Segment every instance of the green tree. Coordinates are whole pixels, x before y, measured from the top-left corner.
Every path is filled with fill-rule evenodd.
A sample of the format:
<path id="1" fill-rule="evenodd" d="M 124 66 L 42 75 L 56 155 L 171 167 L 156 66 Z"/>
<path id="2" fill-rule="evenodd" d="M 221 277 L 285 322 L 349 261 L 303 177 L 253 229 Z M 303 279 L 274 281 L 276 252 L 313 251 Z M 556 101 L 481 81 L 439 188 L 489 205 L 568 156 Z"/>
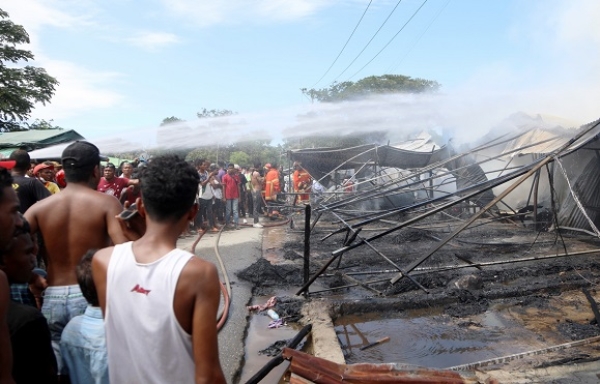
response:
<path id="1" fill-rule="evenodd" d="M 283 146 L 286 150 L 309 148 L 342 147 L 352 147 L 367 144 L 384 144 L 387 140 L 387 132 L 383 131 L 373 131 L 371 132 L 357 133 L 346 135 L 318 135 L 293 138 L 285 138 Z"/>
<path id="2" fill-rule="evenodd" d="M 189 152 L 185 159 L 188 161 L 194 162 L 199 159 L 203 159 L 211 162 L 215 162 L 217 157 L 217 148 L 211 146 L 209 147 L 203 147 L 197 148 Z"/>
<path id="3" fill-rule="evenodd" d="M 172 116 L 163 119 L 160 125 L 161 127 L 176 123 L 185 122 L 185 120 L 178 118 L 174 116 Z"/>
<path id="4" fill-rule="evenodd" d="M 237 165 L 244 166 L 248 166 L 250 163 L 250 156 L 246 153 L 242 151 L 234 151 L 236 152 L 232 152 L 229 158 L 230 163 L 239 164 Z"/>
<path id="5" fill-rule="evenodd" d="M 33 60 L 34 56 L 31 51 L 17 48 L 18 45 L 30 43 L 29 36 L 24 28 L 8 19 L 9 14 L 0 8 L 0 130 L 22 130 L 21 122 L 28 119 L 35 103 L 39 102 L 45 105 L 50 101 L 55 92 L 55 88 L 59 83 L 55 78 L 47 74 L 43 68 L 30 66 L 18 67 L 8 67 L 7 63 L 17 64 Z"/>
<path id="6" fill-rule="evenodd" d="M 32 130 L 63 130 L 64 128 L 59 126 L 53 125 L 53 121 L 52 119 L 48 121 L 47 121 L 43 119 L 36 119 L 33 123 L 29 124 L 28 125 L 29 129 Z"/>
<path id="7" fill-rule="evenodd" d="M 221 110 L 217 109 L 213 109 L 209 110 L 205 108 L 204 107 L 201 111 L 197 113 L 197 117 L 200 118 L 208 118 L 219 117 L 235 115 L 238 113 L 236 112 L 225 109 Z"/>
<path id="8" fill-rule="evenodd" d="M 347 81 L 339 83 L 335 81 L 330 87 L 317 90 L 313 89 L 301 88 L 301 92 L 311 99 L 311 101 L 328 102 L 335 102 L 358 99 L 375 94 L 414 93 L 435 92 L 442 86 L 435 81 L 428 80 L 399 75 L 391 75 L 386 75 L 365 77 L 357 82 Z"/>

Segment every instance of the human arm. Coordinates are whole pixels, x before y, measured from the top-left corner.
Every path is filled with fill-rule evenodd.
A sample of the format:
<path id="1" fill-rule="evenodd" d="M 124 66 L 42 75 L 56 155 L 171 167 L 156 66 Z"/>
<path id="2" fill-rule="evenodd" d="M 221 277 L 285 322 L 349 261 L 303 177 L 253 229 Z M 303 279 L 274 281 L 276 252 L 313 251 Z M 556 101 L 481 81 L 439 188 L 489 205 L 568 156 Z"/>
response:
<path id="1" fill-rule="evenodd" d="M 214 265 L 200 260 L 200 263 L 196 262 L 194 266 L 196 279 L 192 284 L 195 293 L 195 297 L 192 321 L 192 339 L 195 367 L 195 378 L 196 384 L 205 383 L 226 383 L 221 367 L 219 359 L 216 320 L 220 299 L 220 290 L 218 274 Z"/>
<path id="2" fill-rule="evenodd" d="M 138 185 L 139 183 L 139 179 L 127 179 L 127 186 L 131 186 Z"/>
<path id="3" fill-rule="evenodd" d="M 8 282 L 4 273 L 5 272 L 0 271 L 0 383 L 14 384 L 11 373 L 13 364 L 11 344 L 9 331 L 6 319 L 9 302 L 9 289 Z"/>
<path id="4" fill-rule="evenodd" d="M 123 190 L 119 199 L 119 201 L 123 206 L 126 200 L 127 202 L 127 197 L 130 192 L 131 194 L 131 191 L 132 187 L 130 186 Z"/>
<path id="5" fill-rule="evenodd" d="M 105 206 L 106 206 L 105 217 L 108 233 L 111 239 L 113 244 L 120 244 L 126 242 L 130 240 L 127 236 L 127 232 L 123 230 L 123 226 L 117 216 L 122 211 L 122 207 L 118 200 L 113 197 L 107 196 L 104 202 Z"/>
<path id="6" fill-rule="evenodd" d="M 110 259 L 114 247 L 108 247 L 100 250 L 95 253 L 92 260 L 92 276 L 98 296 L 100 307 L 105 317 L 106 313 L 106 300 L 107 272 Z"/>

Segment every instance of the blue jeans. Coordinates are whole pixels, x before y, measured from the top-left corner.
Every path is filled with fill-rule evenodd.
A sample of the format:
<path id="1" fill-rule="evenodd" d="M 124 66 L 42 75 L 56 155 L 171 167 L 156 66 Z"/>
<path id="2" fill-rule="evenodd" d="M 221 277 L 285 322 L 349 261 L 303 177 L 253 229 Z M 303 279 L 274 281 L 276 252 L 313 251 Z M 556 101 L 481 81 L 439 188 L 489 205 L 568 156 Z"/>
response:
<path id="1" fill-rule="evenodd" d="M 238 207 L 239 200 L 237 199 L 227 199 L 226 202 L 226 212 L 225 223 L 228 224 L 230 223 L 232 212 L 233 214 L 233 221 L 235 226 L 237 227 L 239 222 L 239 218 Z"/>
<path id="2" fill-rule="evenodd" d="M 58 368 L 58 372 L 61 372 L 64 365 L 60 353 L 60 346 L 59 344 L 62 332 L 67 323 L 74 317 L 83 314 L 88 304 L 85 298 L 84 298 L 78 285 L 73 285 L 69 286 L 51 286 L 46 289 L 44 295 L 44 300 L 42 308 L 42 313 L 47 320 L 51 336 L 52 346 L 57 360 Z"/>
<path id="3" fill-rule="evenodd" d="M 258 191 L 252 191 L 253 203 L 253 220 L 254 224 L 259 223 L 259 213 L 262 207 L 262 195 L 260 190 Z"/>

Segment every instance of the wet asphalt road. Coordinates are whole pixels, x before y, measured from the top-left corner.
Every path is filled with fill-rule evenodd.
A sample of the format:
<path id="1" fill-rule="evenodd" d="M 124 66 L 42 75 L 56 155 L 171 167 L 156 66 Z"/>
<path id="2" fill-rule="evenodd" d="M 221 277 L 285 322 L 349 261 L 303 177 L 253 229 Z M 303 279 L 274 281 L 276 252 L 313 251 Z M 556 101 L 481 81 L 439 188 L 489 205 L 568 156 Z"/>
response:
<path id="1" fill-rule="evenodd" d="M 219 348 L 221 365 L 228 383 L 234 383 L 244 359 L 244 347 L 245 331 L 248 325 L 249 313 L 246 308 L 252 298 L 252 285 L 238 278 L 235 273 L 248 267 L 262 256 L 262 235 L 263 229 L 241 226 L 241 230 L 226 230 L 222 232 L 218 242 L 219 251 L 231 283 L 232 295 L 232 301 L 227 322 L 219 334 Z M 215 264 L 221 275 L 221 269 L 217 260 L 214 248 L 218 235 L 213 233 L 204 235 L 197 246 L 196 255 Z M 191 236 L 179 240 L 178 247 L 189 251 L 196 238 Z M 220 281 L 224 281 L 222 275 Z"/>

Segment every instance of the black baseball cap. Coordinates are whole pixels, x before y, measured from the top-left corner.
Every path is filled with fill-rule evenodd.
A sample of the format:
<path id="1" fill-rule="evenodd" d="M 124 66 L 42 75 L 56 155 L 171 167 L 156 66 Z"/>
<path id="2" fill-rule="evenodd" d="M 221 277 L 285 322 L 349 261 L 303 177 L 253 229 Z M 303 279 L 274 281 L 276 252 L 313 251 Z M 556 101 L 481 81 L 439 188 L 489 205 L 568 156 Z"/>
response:
<path id="1" fill-rule="evenodd" d="M 64 148 L 61 159 L 63 167 L 74 168 L 78 168 L 93 165 L 97 165 L 101 161 L 108 161 L 108 157 L 101 155 L 98 148 L 92 143 L 84 141 L 77 141 Z"/>

